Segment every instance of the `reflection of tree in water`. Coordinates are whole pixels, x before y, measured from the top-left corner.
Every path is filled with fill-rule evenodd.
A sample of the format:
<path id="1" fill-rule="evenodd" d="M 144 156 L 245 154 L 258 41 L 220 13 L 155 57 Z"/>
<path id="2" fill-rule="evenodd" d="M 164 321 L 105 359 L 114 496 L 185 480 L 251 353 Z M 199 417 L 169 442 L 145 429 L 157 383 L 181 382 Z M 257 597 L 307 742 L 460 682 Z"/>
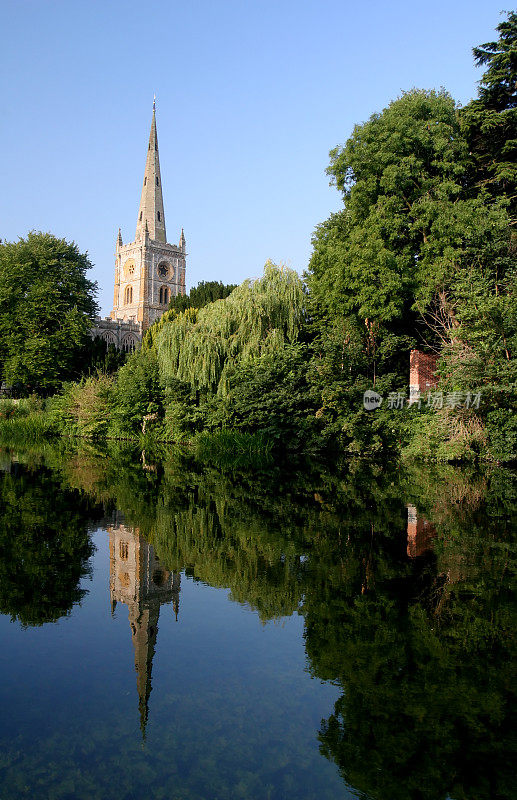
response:
<path id="1" fill-rule="evenodd" d="M 453 469 L 407 473 L 363 465 L 339 474 L 317 473 L 226 474 L 167 465 L 148 532 L 163 562 L 173 569 L 183 569 L 212 585 L 230 587 L 233 598 L 257 608 L 263 620 L 301 608 L 306 620 L 306 647 L 314 676 L 341 683 L 344 693 L 320 733 L 322 752 L 339 765 L 346 780 L 358 790 L 378 799 L 511 797 L 513 789 L 509 773 L 510 697 L 510 645 L 511 605 L 509 579 L 515 533 L 510 527 L 515 500 L 500 471 L 481 479 Z M 408 520 L 407 505 L 413 506 L 417 518 Z"/>
<path id="2" fill-rule="evenodd" d="M 79 586 L 80 579 L 88 573 L 88 560 L 93 552 L 87 524 L 95 514 L 94 504 L 80 493 L 63 487 L 55 474 L 46 469 L 32 471 L 17 465 L 16 474 L 0 473 L 0 612 L 19 620 L 24 625 L 37 625 L 55 621 L 60 617 L 69 613 L 73 605 L 79 602 L 84 593 Z"/>
<path id="3" fill-rule="evenodd" d="M 145 470 L 137 459 L 70 460 L 61 469 L 71 485 L 85 487 L 95 499 L 113 501 L 132 525 L 153 544 L 162 565 L 173 572 L 183 571 L 212 585 L 230 588 L 233 599 L 253 606 L 263 621 L 299 610 L 304 615 L 306 650 L 313 675 L 342 685 L 343 694 L 319 732 L 322 752 L 338 764 L 346 781 L 359 792 L 379 800 L 511 798 L 513 792 L 510 744 L 512 694 L 516 683 L 511 671 L 512 600 L 510 594 L 515 538 L 514 517 L 515 497 L 506 471 L 495 471 L 481 478 L 450 468 L 411 471 L 354 463 L 335 473 L 319 470 L 221 473 L 185 457 Z"/>
<path id="4" fill-rule="evenodd" d="M 257 608 L 263 620 L 301 608 L 306 620 L 305 640 L 314 676 L 339 682 L 345 691 L 320 733 L 322 752 L 338 764 L 347 783 L 375 798 L 510 798 L 513 792 L 509 755 L 511 681 L 509 572 L 516 532 L 509 530 L 512 496 L 508 493 L 507 507 L 501 505 L 500 473 L 480 482 L 456 472 L 437 473 L 428 481 L 365 464 L 340 476 L 323 473 L 250 476 L 215 472 L 166 474 L 151 533 L 163 561 L 213 585 L 230 587 L 233 598 Z M 407 501 L 414 498 L 438 527 L 417 513 L 415 532 L 425 534 L 413 542 L 414 530 L 408 527 Z"/>
<path id="5" fill-rule="evenodd" d="M 304 606 L 307 650 L 315 675 L 339 681 L 345 691 L 319 732 L 322 752 L 338 764 L 346 781 L 371 798 L 401 800 L 417 798 L 509 798 L 515 796 L 511 743 L 515 722 L 512 623 L 514 608 L 510 581 L 515 569 L 515 529 L 510 530 L 512 496 L 502 505 L 498 486 L 499 476 L 495 476 L 476 503 L 456 506 L 456 485 L 449 494 L 446 481 L 431 482 L 432 490 L 419 495 L 422 505 L 437 510 L 442 522 L 434 554 L 411 560 L 394 554 L 388 565 L 382 553 L 374 556 L 374 576 L 366 592 L 358 579 L 353 587 L 337 580 L 325 595 L 308 593 Z M 391 538 L 389 528 L 376 534 L 381 541 Z"/>

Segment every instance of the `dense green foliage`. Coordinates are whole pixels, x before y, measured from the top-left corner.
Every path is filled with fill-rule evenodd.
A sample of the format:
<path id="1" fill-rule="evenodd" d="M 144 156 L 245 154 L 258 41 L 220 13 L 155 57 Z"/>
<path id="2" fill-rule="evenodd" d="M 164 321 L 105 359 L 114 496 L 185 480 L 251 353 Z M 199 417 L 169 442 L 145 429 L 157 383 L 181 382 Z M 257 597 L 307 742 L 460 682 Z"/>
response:
<path id="1" fill-rule="evenodd" d="M 127 353 L 120 349 L 116 348 L 114 344 L 108 343 L 101 337 L 96 336 L 87 343 L 84 361 L 83 374 L 88 375 L 94 375 L 99 373 L 112 374 L 116 372 L 125 362 L 127 358 Z"/>
<path id="2" fill-rule="evenodd" d="M 250 432 L 264 429 L 265 418 L 269 417 L 267 431 L 293 443 L 287 429 L 293 432 L 298 419 L 304 425 L 306 398 L 302 397 L 302 408 L 293 408 L 297 395 L 286 397 L 292 391 L 297 391 L 295 384 L 306 381 L 300 371 L 303 352 L 297 341 L 303 319 L 305 295 L 301 281 L 293 271 L 267 264 L 263 278 L 253 282 L 246 281 L 227 298 L 208 305 L 196 312 L 189 310 L 181 314 L 164 327 L 157 340 L 157 350 L 160 375 L 165 387 L 167 403 L 166 422 L 168 432 L 175 438 L 203 429 L 229 425 Z M 285 382 L 285 401 L 281 398 Z"/>
<path id="3" fill-rule="evenodd" d="M 262 278 L 254 282 L 246 281 L 226 298 L 199 309 L 189 309 L 179 314 L 169 311 L 155 328 L 154 338 L 146 340 L 145 346 L 130 356 L 115 376 L 101 375 L 66 385 L 61 393 L 47 402 L 47 410 L 56 430 L 66 434 L 100 438 L 133 438 L 143 435 L 183 441 L 204 430 L 233 429 L 244 434 L 259 434 L 255 445 L 262 451 L 264 438 L 269 440 L 268 449 L 277 442 L 298 450 L 308 444 L 313 427 L 310 418 L 314 411 L 306 375 L 308 358 L 307 346 L 298 340 L 304 317 L 305 294 L 301 280 L 295 272 L 268 264 Z"/>
<path id="4" fill-rule="evenodd" d="M 169 309 L 179 312 L 184 311 L 189 308 L 201 308 L 217 300 L 227 298 L 236 287 L 236 284 L 224 284 L 219 281 L 201 281 L 194 287 L 192 287 L 189 293 L 185 295 L 177 295 L 172 297 L 169 304 Z"/>
<path id="5" fill-rule="evenodd" d="M 461 122 L 466 134 L 473 160 L 477 185 L 485 188 L 494 196 L 507 200 L 514 223 L 517 210 L 517 14 L 513 11 L 496 27 L 500 38 L 472 49 L 476 65 L 487 67 L 480 82 L 478 97 L 461 111 Z"/>
<path id="6" fill-rule="evenodd" d="M 76 245 L 48 234 L 34 232 L 15 243 L 0 243 L 0 379 L 14 386 L 20 394 L 35 391 L 45 394 L 55 391 L 66 380 L 74 379 L 81 375 L 92 321 L 97 309 L 95 301 L 96 285 L 87 279 L 86 274 L 91 265 L 86 255 L 80 253 Z"/>
<path id="7" fill-rule="evenodd" d="M 297 339 L 303 312 L 304 294 L 301 282 L 294 271 L 267 264 L 263 278 L 253 282 L 245 281 L 225 299 L 202 307 L 194 318 L 188 311 L 179 316 L 163 329 L 157 344 L 160 367 L 165 380 L 179 380 L 196 390 L 203 390 L 220 394 L 226 394 L 230 374 L 235 366 L 267 353 L 275 352 L 287 342 L 293 342 Z"/>
<path id="8" fill-rule="evenodd" d="M 172 320 L 181 312 L 191 309 L 199 309 L 217 300 L 226 298 L 237 286 L 233 284 L 227 285 L 217 281 L 213 281 L 209 282 L 201 281 L 197 286 L 192 288 L 188 294 L 184 295 L 180 294 L 172 297 L 170 301 L 168 310 L 164 313 L 160 319 L 156 321 L 146 333 L 143 340 L 142 347 L 144 350 L 155 345 L 158 335 L 166 323 Z"/>

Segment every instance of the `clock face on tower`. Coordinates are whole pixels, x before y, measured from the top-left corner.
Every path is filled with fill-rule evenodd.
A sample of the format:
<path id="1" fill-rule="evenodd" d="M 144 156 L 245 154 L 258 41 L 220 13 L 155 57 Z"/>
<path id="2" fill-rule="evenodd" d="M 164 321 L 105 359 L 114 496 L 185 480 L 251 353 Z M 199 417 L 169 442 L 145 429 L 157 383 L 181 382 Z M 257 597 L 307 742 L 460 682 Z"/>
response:
<path id="1" fill-rule="evenodd" d="M 133 275 L 135 270 L 135 263 L 133 259 L 129 259 L 125 262 L 124 266 L 124 270 L 126 277 L 126 278 L 130 279 Z"/>
<path id="2" fill-rule="evenodd" d="M 169 267 L 167 263 L 163 262 L 159 264 L 158 269 L 158 273 L 161 278 L 167 279 L 169 275 Z"/>

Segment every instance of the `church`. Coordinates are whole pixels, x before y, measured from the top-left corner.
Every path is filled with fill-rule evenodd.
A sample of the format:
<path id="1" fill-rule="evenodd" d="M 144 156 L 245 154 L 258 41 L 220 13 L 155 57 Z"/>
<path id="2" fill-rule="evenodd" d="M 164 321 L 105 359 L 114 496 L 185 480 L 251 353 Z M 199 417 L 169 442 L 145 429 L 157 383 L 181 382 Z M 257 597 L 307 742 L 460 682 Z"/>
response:
<path id="1" fill-rule="evenodd" d="M 100 337 L 107 343 L 129 353 L 140 345 L 144 333 L 167 309 L 172 296 L 185 293 L 186 243 L 183 228 L 177 245 L 169 244 L 167 240 L 159 158 L 155 102 L 153 102 L 153 111 L 143 183 L 134 241 L 124 245 L 120 229 L 116 240 L 114 296 L 113 309 L 108 318 L 96 318 L 91 337 Z"/>

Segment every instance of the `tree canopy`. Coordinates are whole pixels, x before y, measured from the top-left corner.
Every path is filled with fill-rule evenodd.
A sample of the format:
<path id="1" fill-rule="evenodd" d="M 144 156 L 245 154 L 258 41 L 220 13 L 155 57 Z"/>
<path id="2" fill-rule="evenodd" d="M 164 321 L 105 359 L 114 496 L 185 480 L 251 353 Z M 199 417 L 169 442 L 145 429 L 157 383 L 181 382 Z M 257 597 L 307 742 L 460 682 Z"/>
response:
<path id="1" fill-rule="evenodd" d="M 476 65 L 486 69 L 479 83 L 478 97 L 461 110 L 461 122 L 467 138 L 474 163 L 477 184 L 487 189 L 493 196 L 506 197 L 514 223 L 517 212 L 517 13 L 512 11 L 497 27 L 499 39 L 472 48 Z"/>
<path id="2" fill-rule="evenodd" d="M 212 302 L 226 297 L 236 288 L 236 284 L 224 284 L 220 281 L 201 281 L 194 287 L 192 287 L 189 293 L 184 295 L 177 295 L 172 297 L 169 304 L 169 309 L 173 309 L 179 312 L 186 310 L 188 308 L 200 308 Z"/>
<path id="3" fill-rule="evenodd" d="M 255 281 L 245 281 L 226 298 L 210 304 L 197 311 L 188 310 L 164 326 L 157 343 L 160 368 L 164 380 L 175 379 L 185 382 L 194 389 L 203 389 L 224 394 L 231 369 L 238 363 L 280 348 L 284 343 L 296 341 L 302 319 L 304 303 L 304 293 L 301 280 L 293 270 L 276 266 L 268 261 L 262 278 Z"/>
<path id="4" fill-rule="evenodd" d="M 406 93 L 364 124 L 357 126 L 346 144 L 331 151 L 328 173 L 343 196 L 344 210 L 321 225 L 316 232 L 308 276 L 309 286 L 315 297 L 330 313 L 352 314 L 362 325 L 367 320 L 384 325 L 399 321 L 404 329 L 414 335 L 417 315 L 474 252 L 504 226 L 506 220 L 503 213 L 472 194 L 466 185 L 468 174 L 468 146 L 461 133 L 456 104 L 446 92 L 413 90 Z"/>
<path id="5" fill-rule="evenodd" d="M 503 189 L 489 191 L 481 177 L 459 107 L 445 91 L 411 90 L 355 129 L 346 144 L 331 151 L 328 174 L 343 196 L 344 208 L 317 227 L 313 242 L 314 249 L 307 274 L 315 344 L 314 379 L 322 398 L 320 414 L 328 429 L 340 435 L 344 445 L 350 437 L 361 449 L 381 420 L 384 409 L 372 417 L 350 407 L 350 396 L 359 410 L 359 394 L 374 384 L 382 393 L 407 387 L 409 349 L 416 347 L 440 352 L 448 389 L 477 390 L 482 387 L 496 408 L 506 406 L 509 398 L 500 394 L 501 386 L 515 387 L 515 352 L 517 329 L 514 244 L 510 231 L 509 198 Z M 381 440 L 383 449 L 396 426 L 386 417 Z M 457 423 L 478 430 L 481 421 L 470 418 Z M 442 438 L 448 438 L 449 420 L 440 420 Z M 511 444 L 505 457 L 516 453 Z M 399 430 L 399 437 L 406 436 L 408 430 Z M 509 431 L 509 441 L 517 438 Z"/>
<path id="6" fill-rule="evenodd" d="M 93 319 L 97 311 L 96 298 L 97 285 L 85 276 L 92 265 L 86 254 L 81 254 L 75 244 L 46 233 L 30 232 L 26 238 L 14 243 L 0 244 L 0 378 L 25 393 L 34 391 L 49 393 L 56 390 L 63 381 L 79 377 L 82 370 L 82 357 L 89 338 Z"/>

